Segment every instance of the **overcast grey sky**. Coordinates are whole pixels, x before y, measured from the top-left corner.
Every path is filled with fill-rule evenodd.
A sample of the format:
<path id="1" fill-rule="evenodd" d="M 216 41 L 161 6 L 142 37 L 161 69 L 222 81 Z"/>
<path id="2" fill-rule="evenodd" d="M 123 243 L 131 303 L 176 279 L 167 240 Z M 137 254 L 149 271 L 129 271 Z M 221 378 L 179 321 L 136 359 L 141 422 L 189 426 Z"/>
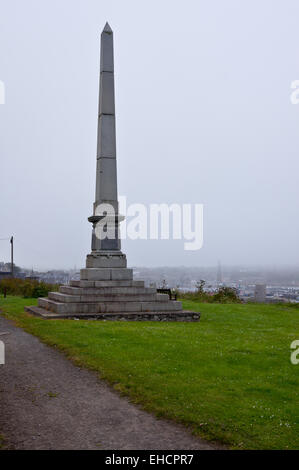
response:
<path id="1" fill-rule="evenodd" d="M 1 165 L 0 238 L 15 235 L 15 261 L 18 265 L 37 268 L 82 267 L 90 247 L 91 227 L 86 218 L 91 215 L 94 198 L 99 67 L 99 38 L 105 22 L 109 22 L 114 32 L 118 171 L 119 195 L 126 195 L 129 202 L 204 203 L 204 247 L 198 251 L 184 252 L 183 241 L 123 241 L 129 265 L 214 265 L 219 258 L 224 264 L 298 264 L 299 130 L 299 107 L 290 103 L 291 82 L 299 78 L 299 4 L 297 0 L 162 0 L 106 0 L 0 0 L 0 78 L 6 86 L 6 105 L 0 105 L 0 151 Z M 9 243 L 0 240 L 0 260 L 9 260 Z"/>

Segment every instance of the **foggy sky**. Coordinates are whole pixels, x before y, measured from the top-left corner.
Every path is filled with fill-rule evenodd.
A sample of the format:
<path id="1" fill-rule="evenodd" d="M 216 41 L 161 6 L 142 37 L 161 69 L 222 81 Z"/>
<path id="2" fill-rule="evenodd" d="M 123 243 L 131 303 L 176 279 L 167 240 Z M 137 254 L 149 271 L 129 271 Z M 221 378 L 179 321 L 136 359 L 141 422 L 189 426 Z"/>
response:
<path id="1" fill-rule="evenodd" d="M 122 247 L 128 258 L 128 265 L 156 266 L 160 265 L 213 266 L 219 259 L 224 264 L 254 264 L 275 265 L 298 264 L 299 128 L 299 107 L 290 103 L 291 81 L 299 79 L 299 3 L 295 0 L 243 0 L 153 0 L 149 1 L 97 0 L 1 0 L 0 5 L 0 78 L 6 86 L 6 104 L 0 106 L 0 238 L 15 235 L 15 264 L 37 269 L 83 267 L 86 255 L 90 250 L 91 227 L 86 218 L 91 215 L 95 189 L 96 145 L 99 69 L 99 37 L 107 20 L 114 31 L 118 178 L 118 195 L 126 196 L 129 203 L 204 203 L 204 247 L 198 251 L 183 251 L 184 241 L 124 241 Z M 0 260 L 9 261 L 9 242 L 0 241 Z"/>

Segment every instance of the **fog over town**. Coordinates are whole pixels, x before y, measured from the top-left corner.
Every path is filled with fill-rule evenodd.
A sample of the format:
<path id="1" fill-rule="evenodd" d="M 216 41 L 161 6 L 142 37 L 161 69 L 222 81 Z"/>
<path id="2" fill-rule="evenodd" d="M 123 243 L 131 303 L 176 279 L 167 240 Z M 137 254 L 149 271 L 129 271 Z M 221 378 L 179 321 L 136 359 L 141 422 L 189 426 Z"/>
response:
<path id="1" fill-rule="evenodd" d="M 299 77 L 299 63 L 296 51 L 299 7 L 297 2 L 252 1 L 192 2 L 184 9 L 179 1 L 147 2 L 100 2 L 92 0 L 87 4 L 72 0 L 45 2 L 28 1 L 24 2 L 7 2 L 0 20 L 1 81 L 5 84 L 6 100 L 0 107 L 0 143 L 1 159 L 0 238 L 15 236 L 15 264 L 39 270 L 79 268 L 83 266 L 86 253 L 90 246 L 90 225 L 86 219 L 91 213 L 94 196 L 96 153 L 99 62 L 99 39 L 105 17 L 114 31 L 115 53 L 116 128 L 119 196 L 127 196 L 128 204 L 137 203 L 200 203 L 204 205 L 204 240 L 202 249 L 193 252 L 184 250 L 184 240 L 125 240 L 122 245 L 130 266 L 181 266 L 192 267 L 215 266 L 220 258 L 223 265 L 297 266 L 299 220 L 297 216 L 299 192 L 298 177 L 299 167 L 298 152 L 299 106 L 290 103 L 291 83 Z M 0 260 L 9 261 L 9 245 L 0 241 Z"/>
<path id="2" fill-rule="evenodd" d="M 158 267 L 154 268 L 144 267 L 133 267 L 134 277 L 137 281 L 139 279 L 145 281 L 145 285 L 160 288 L 164 288 L 177 289 L 183 291 L 196 291 L 201 280 L 205 281 L 205 291 L 212 293 L 222 286 L 233 287 L 243 301 L 255 300 L 256 286 L 264 286 L 265 291 L 263 300 L 269 302 L 299 302 L 299 268 L 285 267 L 274 267 L 270 268 L 237 266 L 222 266 L 220 262 L 218 265 L 210 267 L 195 267 L 193 268 L 181 266 L 173 267 Z M 50 283 L 67 284 L 72 280 L 78 280 L 80 277 L 79 269 L 75 267 L 70 270 L 56 270 L 40 271 L 32 269 L 24 269 L 16 267 L 15 272 L 16 277 L 32 279 L 36 279 Z M 10 263 L 6 263 L 0 262 L 0 280 L 10 276 Z"/>

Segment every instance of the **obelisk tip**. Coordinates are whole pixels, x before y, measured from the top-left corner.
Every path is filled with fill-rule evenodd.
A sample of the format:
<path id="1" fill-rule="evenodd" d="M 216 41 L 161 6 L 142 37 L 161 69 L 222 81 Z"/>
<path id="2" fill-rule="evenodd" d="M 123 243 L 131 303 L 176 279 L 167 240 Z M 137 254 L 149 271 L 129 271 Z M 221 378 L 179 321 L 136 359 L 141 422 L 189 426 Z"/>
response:
<path id="1" fill-rule="evenodd" d="M 108 22 L 107 21 L 103 30 L 103 34 L 104 33 L 112 34 L 112 30 Z"/>

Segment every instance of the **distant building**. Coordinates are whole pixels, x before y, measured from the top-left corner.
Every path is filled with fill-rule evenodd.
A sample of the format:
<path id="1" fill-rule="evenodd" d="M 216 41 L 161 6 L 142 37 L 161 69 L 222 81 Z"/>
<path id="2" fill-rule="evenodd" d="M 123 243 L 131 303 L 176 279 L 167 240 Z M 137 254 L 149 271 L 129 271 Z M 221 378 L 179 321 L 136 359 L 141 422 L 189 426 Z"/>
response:
<path id="1" fill-rule="evenodd" d="M 255 287 L 254 299 L 256 303 L 257 302 L 262 303 L 266 301 L 266 285 L 264 284 L 256 284 Z"/>

